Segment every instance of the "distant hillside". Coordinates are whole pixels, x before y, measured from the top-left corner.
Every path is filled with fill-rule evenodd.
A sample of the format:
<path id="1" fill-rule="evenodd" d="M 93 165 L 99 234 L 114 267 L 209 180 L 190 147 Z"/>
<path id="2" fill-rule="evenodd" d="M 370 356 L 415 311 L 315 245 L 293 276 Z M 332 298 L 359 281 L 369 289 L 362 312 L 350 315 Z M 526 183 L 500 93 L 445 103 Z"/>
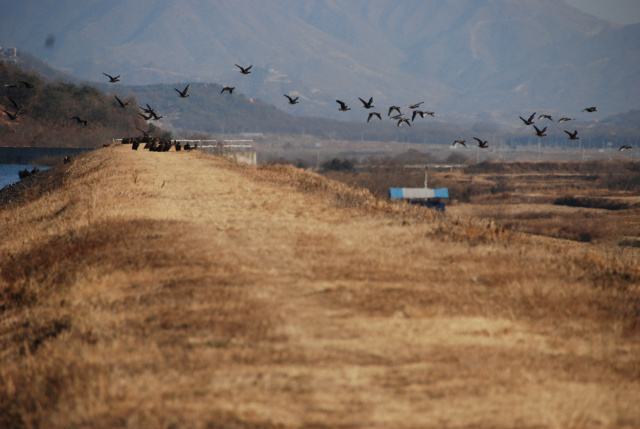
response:
<path id="1" fill-rule="evenodd" d="M 2 146 L 15 146 L 98 147 L 111 138 L 139 134 L 138 128 L 145 127 L 142 118 L 138 116 L 134 109 L 121 109 L 116 101 L 94 86 L 86 84 L 79 85 L 59 80 L 51 81 L 39 74 L 30 71 L 34 63 L 24 69 L 16 64 L 0 64 L 0 104 L 2 112 L 0 118 L 0 136 Z"/>
<path id="2" fill-rule="evenodd" d="M 235 86 L 248 97 L 263 100 L 295 115 L 357 120 L 358 112 L 338 113 L 334 99 L 339 98 L 359 107 L 358 97 L 372 97 L 380 109 L 424 101 L 426 109 L 438 112 L 445 121 L 508 121 L 514 113 L 546 109 L 567 117 L 589 105 L 599 105 L 602 117 L 638 108 L 640 87 L 640 25 L 620 26 L 580 12 L 561 0 L 493 1 L 459 0 L 394 0 L 337 2 L 326 0 L 242 0 L 230 2 L 152 0 L 103 2 L 98 0 L 45 2 L 26 0 L 3 5 L 0 29 L 0 42 L 5 46 L 15 46 L 29 51 L 64 71 L 95 82 L 104 82 L 103 72 L 123 75 L 123 83 L 135 85 L 178 82 L 212 82 Z M 302 103 L 295 109 L 289 109 L 282 93 L 299 95 Z M 241 76 L 234 64 L 254 65 L 251 75 Z"/>

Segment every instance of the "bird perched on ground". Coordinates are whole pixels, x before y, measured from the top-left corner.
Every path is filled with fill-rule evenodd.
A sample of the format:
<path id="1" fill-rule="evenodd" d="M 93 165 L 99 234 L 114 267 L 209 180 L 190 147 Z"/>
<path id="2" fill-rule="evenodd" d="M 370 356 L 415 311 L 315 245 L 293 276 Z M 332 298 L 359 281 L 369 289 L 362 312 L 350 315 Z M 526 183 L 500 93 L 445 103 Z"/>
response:
<path id="1" fill-rule="evenodd" d="M 553 121 L 552 117 L 550 115 L 544 114 L 540 114 L 542 115 L 539 115 L 538 119 L 547 119 L 551 121 Z"/>
<path id="2" fill-rule="evenodd" d="M 454 142 L 452 146 L 454 147 L 458 147 L 457 146 L 461 145 L 465 147 L 466 147 L 466 140 L 458 140 L 454 141 Z"/>
<path id="3" fill-rule="evenodd" d="M 578 132 L 577 130 L 576 130 L 572 133 L 566 130 L 563 131 L 567 134 L 568 134 L 570 140 L 577 140 L 580 138 L 577 136 Z"/>
<path id="4" fill-rule="evenodd" d="M 381 121 L 381 114 L 378 112 L 370 112 L 368 116 L 367 122 L 371 122 L 369 121 L 375 116 L 377 116 Z"/>
<path id="5" fill-rule="evenodd" d="M 558 119 L 558 123 L 560 123 L 569 121 L 574 120 L 574 119 L 566 117 L 565 117 Z"/>
<path id="6" fill-rule="evenodd" d="M 533 120 L 535 117 L 536 112 L 535 112 L 527 119 L 525 119 L 520 116 L 519 117 L 527 126 L 531 125 L 535 122 Z"/>
<path id="7" fill-rule="evenodd" d="M 361 98 L 358 99 L 363 103 L 363 107 L 366 109 L 371 109 L 369 108 L 376 107 L 372 104 L 373 100 L 373 97 L 369 97 L 371 98 L 367 101 L 366 101 Z"/>
<path id="8" fill-rule="evenodd" d="M 394 110 L 398 112 L 398 114 L 401 114 L 401 111 L 399 106 L 392 106 L 389 108 L 388 115 L 389 116 L 391 116 L 391 114 Z"/>
<path id="9" fill-rule="evenodd" d="M 87 120 L 81 118 L 77 116 L 76 116 L 69 118 L 72 120 L 77 120 L 75 121 L 79 124 L 81 124 L 86 127 L 88 123 Z"/>
<path id="10" fill-rule="evenodd" d="M 299 103 L 298 99 L 300 98 L 298 97 L 292 98 L 292 97 L 286 94 L 282 94 L 288 99 L 289 104 L 294 105 Z"/>
<path id="11" fill-rule="evenodd" d="M 543 137 L 548 135 L 546 133 L 547 127 L 544 127 L 542 130 L 538 129 L 535 125 L 532 126 L 535 128 L 536 134 L 539 137 Z"/>
<path id="12" fill-rule="evenodd" d="M 474 137 L 473 137 L 478 143 L 478 147 L 484 149 L 489 147 L 487 141 L 482 141 L 481 139 Z"/>
<path id="13" fill-rule="evenodd" d="M 408 118 L 400 118 L 397 123 L 397 127 L 403 126 L 401 125 L 404 123 L 405 123 L 409 126 L 411 126 L 411 124 Z"/>
<path id="14" fill-rule="evenodd" d="M 121 100 L 116 96 L 118 95 L 114 95 L 114 96 L 118 102 L 121 108 L 125 108 L 129 105 L 130 105 L 132 101 L 127 101 L 126 103 Z"/>
<path id="15" fill-rule="evenodd" d="M 596 106 L 591 106 L 593 107 L 588 107 L 582 110 L 583 113 L 584 111 L 592 113 L 593 112 L 597 112 L 597 110 Z"/>
<path id="16" fill-rule="evenodd" d="M 628 150 L 633 149 L 633 147 L 629 145 L 624 145 L 620 147 L 619 150 L 620 151 Z"/>
<path id="17" fill-rule="evenodd" d="M 240 70 L 239 72 L 242 74 L 246 74 L 244 75 L 251 73 L 250 70 L 252 67 L 252 65 L 249 66 L 245 68 L 237 64 L 235 64 Z"/>
<path id="18" fill-rule="evenodd" d="M 425 102 L 421 102 L 411 105 L 405 106 L 410 109 L 415 109 L 417 108 Z"/>
<path id="19" fill-rule="evenodd" d="M 178 89 L 174 88 L 179 94 L 180 98 L 185 98 L 189 97 L 188 90 L 189 92 L 190 85 L 188 85 L 183 89 L 185 90 L 181 91 Z"/>
<path id="20" fill-rule="evenodd" d="M 221 89 L 221 94 L 225 91 L 229 92 L 229 94 L 233 94 L 232 93 L 235 89 L 235 87 L 224 86 L 222 90 Z"/>
<path id="21" fill-rule="evenodd" d="M 10 120 L 15 121 L 18 117 L 19 112 L 20 114 L 20 110 L 18 110 L 14 113 L 13 114 L 10 112 L 6 110 L 4 110 L 4 113 L 8 116 Z"/>
<path id="22" fill-rule="evenodd" d="M 115 77 L 105 73 L 102 74 L 106 76 L 110 79 L 109 82 L 111 83 L 115 83 L 120 81 L 120 75 L 116 76 Z"/>
<path id="23" fill-rule="evenodd" d="M 346 111 L 351 110 L 344 102 L 340 100 L 336 100 L 336 101 L 340 106 L 339 110 L 342 111 Z"/>

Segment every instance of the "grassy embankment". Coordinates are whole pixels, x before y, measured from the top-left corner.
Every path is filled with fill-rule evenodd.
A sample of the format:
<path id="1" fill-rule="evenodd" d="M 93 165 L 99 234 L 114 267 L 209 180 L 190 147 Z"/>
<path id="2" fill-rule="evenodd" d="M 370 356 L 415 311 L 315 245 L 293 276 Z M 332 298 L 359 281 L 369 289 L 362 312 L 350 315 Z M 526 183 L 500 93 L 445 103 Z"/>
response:
<path id="1" fill-rule="evenodd" d="M 200 153 L 155 153 L 116 146 L 98 150 L 41 174 L 47 179 L 23 191 L 21 202 L 0 208 L 0 307 L 0 427 L 173 427 L 284 427 L 634 427 L 640 425 L 640 270 L 631 262 L 586 244 L 528 236 L 480 220 L 442 215 L 402 204 L 377 200 L 368 193 L 289 166 L 241 166 Z"/>

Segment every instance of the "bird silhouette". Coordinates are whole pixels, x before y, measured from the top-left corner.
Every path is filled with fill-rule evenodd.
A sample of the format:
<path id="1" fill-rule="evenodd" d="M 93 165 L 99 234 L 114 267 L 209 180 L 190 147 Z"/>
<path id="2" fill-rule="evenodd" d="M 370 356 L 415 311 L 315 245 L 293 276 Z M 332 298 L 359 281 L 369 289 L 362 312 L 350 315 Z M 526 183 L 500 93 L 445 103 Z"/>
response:
<path id="1" fill-rule="evenodd" d="M 18 117 L 20 110 L 18 110 L 14 113 L 13 114 L 10 112 L 6 110 L 4 110 L 4 113 L 8 116 L 10 120 L 15 121 Z"/>
<path id="2" fill-rule="evenodd" d="M 158 120 L 162 118 L 162 116 L 159 116 L 155 110 L 151 108 L 147 103 L 145 108 L 141 106 L 140 107 L 144 112 L 149 114 L 149 118 L 147 119 L 147 117 L 146 116 L 141 114 L 145 119 L 149 120 L 150 119 Z"/>
<path id="3" fill-rule="evenodd" d="M 377 116 L 381 121 L 381 114 L 378 112 L 370 112 L 368 116 L 367 122 L 371 122 L 369 121 L 375 116 Z"/>
<path id="4" fill-rule="evenodd" d="M 411 105 L 405 106 L 408 107 L 410 109 L 415 109 L 417 108 L 425 102 L 421 102 Z"/>
<path id="5" fill-rule="evenodd" d="M 566 117 L 562 117 L 564 118 L 561 118 L 556 122 L 560 123 L 569 121 L 574 120 L 574 119 Z"/>
<path id="6" fill-rule="evenodd" d="M 405 123 L 409 126 L 411 126 L 411 124 L 408 118 L 400 118 L 397 123 L 397 127 L 403 126 L 401 125 L 404 123 Z"/>
<path id="7" fill-rule="evenodd" d="M 18 111 L 24 108 L 24 106 L 18 103 L 13 99 L 11 97 L 7 96 L 7 97 L 9 100 Z"/>
<path id="8" fill-rule="evenodd" d="M 347 104 L 342 101 L 338 100 L 335 101 L 340 105 L 339 111 L 346 111 L 351 110 L 347 105 Z"/>
<path id="9" fill-rule="evenodd" d="M 629 145 L 624 145 L 620 147 L 619 150 L 620 151 L 628 150 L 633 149 L 633 147 Z"/>
<path id="10" fill-rule="evenodd" d="M 544 127 L 542 130 L 538 129 L 535 125 L 532 126 L 535 128 L 536 134 L 539 137 L 543 137 L 548 135 L 546 133 L 547 127 Z"/>
<path id="11" fill-rule="evenodd" d="M 119 82 L 120 80 L 120 75 L 116 76 L 115 77 L 110 75 L 106 73 L 104 73 L 102 74 L 106 76 L 111 80 L 108 82 L 112 83 Z"/>
<path id="12" fill-rule="evenodd" d="M 487 141 L 484 141 L 476 137 L 472 137 L 478 142 L 478 147 L 482 149 L 485 149 L 489 147 Z"/>
<path id="13" fill-rule="evenodd" d="M 577 140 L 580 138 L 577 136 L 578 132 L 577 130 L 576 130 L 572 133 L 566 130 L 563 131 L 567 134 L 568 134 L 570 140 Z"/>
<path id="14" fill-rule="evenodd" d="M 220 93 L 222 94 L 225 91 L 229 92 L 229 94 L 232 94 L 235 89 L 235 87 L 224 86 Z"/>
<path id="15" fill-rule="evenodd" d="M 389 108 L 388 115 L 389 116 L 391 116 L 391 114 L 394 110 L 398 112 L 398 114 L 401 114 L 401 111 L 399 106 L 392 106 Z"/>
<path id="16" fill-rule="evenodd" d="M 418 117 L 418 115 L 422 118 L 424 118 L 425 114 L 426 113 L 420 110 L 413 110 L 412 115 L 411 121 L 414 121 L 417 115 Z"/>
<path id="17" fill-rule="evenodd" d="M 237 64 L 235 64 L 240 70 L 239 72 L 242 74 L 246 74 L 244 75 L 251 73 L 250 70 L 252 67 L 252 65 L 249 66 L 245 68 Z"/>
<path id="18" fill-rule="evenodd" d="M 405 115 L 401 113 L 400 114 L 390 117 L 391 120 L 396 120 L 396 121 L 400 119 Z"/>
<path id="19" fill-rule="evenodd" d="M 466 147 L 466 140 L 455 140 L 452 146 L 455 147 L 459 145 Z"/>
<path id="20" fill-rule="evenodd" d="M 538 119 L 547 119 L 551 121 L 553 121 L 552 117 L 550 115 L 544 114 L 540 114 L 542 115 L 539 115 Z"/>
<path id="21" fill-rule="evenodd" d="M 123 102 L 123 101 L 119 99 L 117 95 L 114 95 L 114 96 L 118 102 L 121 108 L 125 108 L 129 105 L 130 105 L 132 101 Z"/>
<path id="22" fill-rule="evenodd" d="M 582 110 L 583 113 L 584 111 L 592 113 L 593 112 L 597 112 L 597 110 L 596 106 L 591 106 L 593 107 L 588 107 Z"/>
<path id="23" fill-rule="evenodd" d="M 369 108 L 376 107 L 372 104 L 373 100 L 373 97 L 369 97 L 371 98 L 367 101 L 366 101 L 361 98 L 358 99 L 363 103 L 363 107 L 366 109 L 371 109 Z"/>
<path id="24" fill-rule="evenodd" d="M 533 120 L 535 117 L 536 112 L 535 112 L 527 119 L 525 119 L 520 116 L 519 117 L 527 126 L 531 125 L 534 123 Z"/>
<path id="25" fill-rule="evenodd" d="M 148 116 L 141 113 L 138 114 L 143 117 L 146 120 L 151 120 L 153 117 L 153 115 L 148 115 Z"/>
<path id="26" fill-rule="evenodd" d="M 179 94 L 180 98 L 186 98 L 190 96 L 188 93 L 189 91 L 190 85 L 188 85 L 183 89 L 185 90 L 181 91 L 178 89 L 174 88 Z"/>
<path id="27" fill-rule="evenodd" d="M 86 127 L 88 123 L 87 120 L 81 118 L 77 116 L 76 116 L 69 118 L 72 120 L 77 120 L 75 121 L 79 124 L 81 124 Z"/>
<path id="28" fill-rule="evenodd" d="M 294 105 L 299 103 L 298 99 L 300 98 L 298 97 L 292 98 L 292 97 L 286 94 L 282 94 L 288 99 L 289 104 Z"/>

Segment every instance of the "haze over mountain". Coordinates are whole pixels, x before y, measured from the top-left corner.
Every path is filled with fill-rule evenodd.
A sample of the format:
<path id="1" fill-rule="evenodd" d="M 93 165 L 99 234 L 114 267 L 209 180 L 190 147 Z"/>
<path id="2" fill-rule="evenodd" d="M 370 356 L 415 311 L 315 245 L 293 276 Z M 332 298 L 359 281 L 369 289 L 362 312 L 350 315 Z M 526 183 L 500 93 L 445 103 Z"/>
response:
<path id="1" fill-rule="evenodd" d="M 0 46 L 24 49 L 64 71 L 94 82 L 106 82 L 103 72 L 121 76 L 122 83 L 135 85 L 182 82 L 209 82 L 234 86 L 247 97 L 260 98 L 294 114 L 330 117 L 354 120 L 367 119 L 359 99 L 373 96 L 376 110 L 383 112 L 392 104 L 403 105 L 424 101 L 423 109 L 436 111 L 436 120 L 454 121 L 464 119 L 485 120 L 537 111 L 558 115 L 577 115 L 586 106 L 597 105 L 604 116 L 640 108 L 640 24 L 623 26 L 582 13 L 562 0 L 446 0 L 353 0 L 342 2 L 327 0 L 243 0 L 234 2 L 149 0 L 25 1 L 4 5 L 0 28 Z M 283 93 L 300 96 L 300 104 L 289 107 Z M 344 100 L 353 108 L 348 112 L 338 112 L 336 98 Z M 234 64 L 253 65 L 251 75 L 241 75 Z"/>

